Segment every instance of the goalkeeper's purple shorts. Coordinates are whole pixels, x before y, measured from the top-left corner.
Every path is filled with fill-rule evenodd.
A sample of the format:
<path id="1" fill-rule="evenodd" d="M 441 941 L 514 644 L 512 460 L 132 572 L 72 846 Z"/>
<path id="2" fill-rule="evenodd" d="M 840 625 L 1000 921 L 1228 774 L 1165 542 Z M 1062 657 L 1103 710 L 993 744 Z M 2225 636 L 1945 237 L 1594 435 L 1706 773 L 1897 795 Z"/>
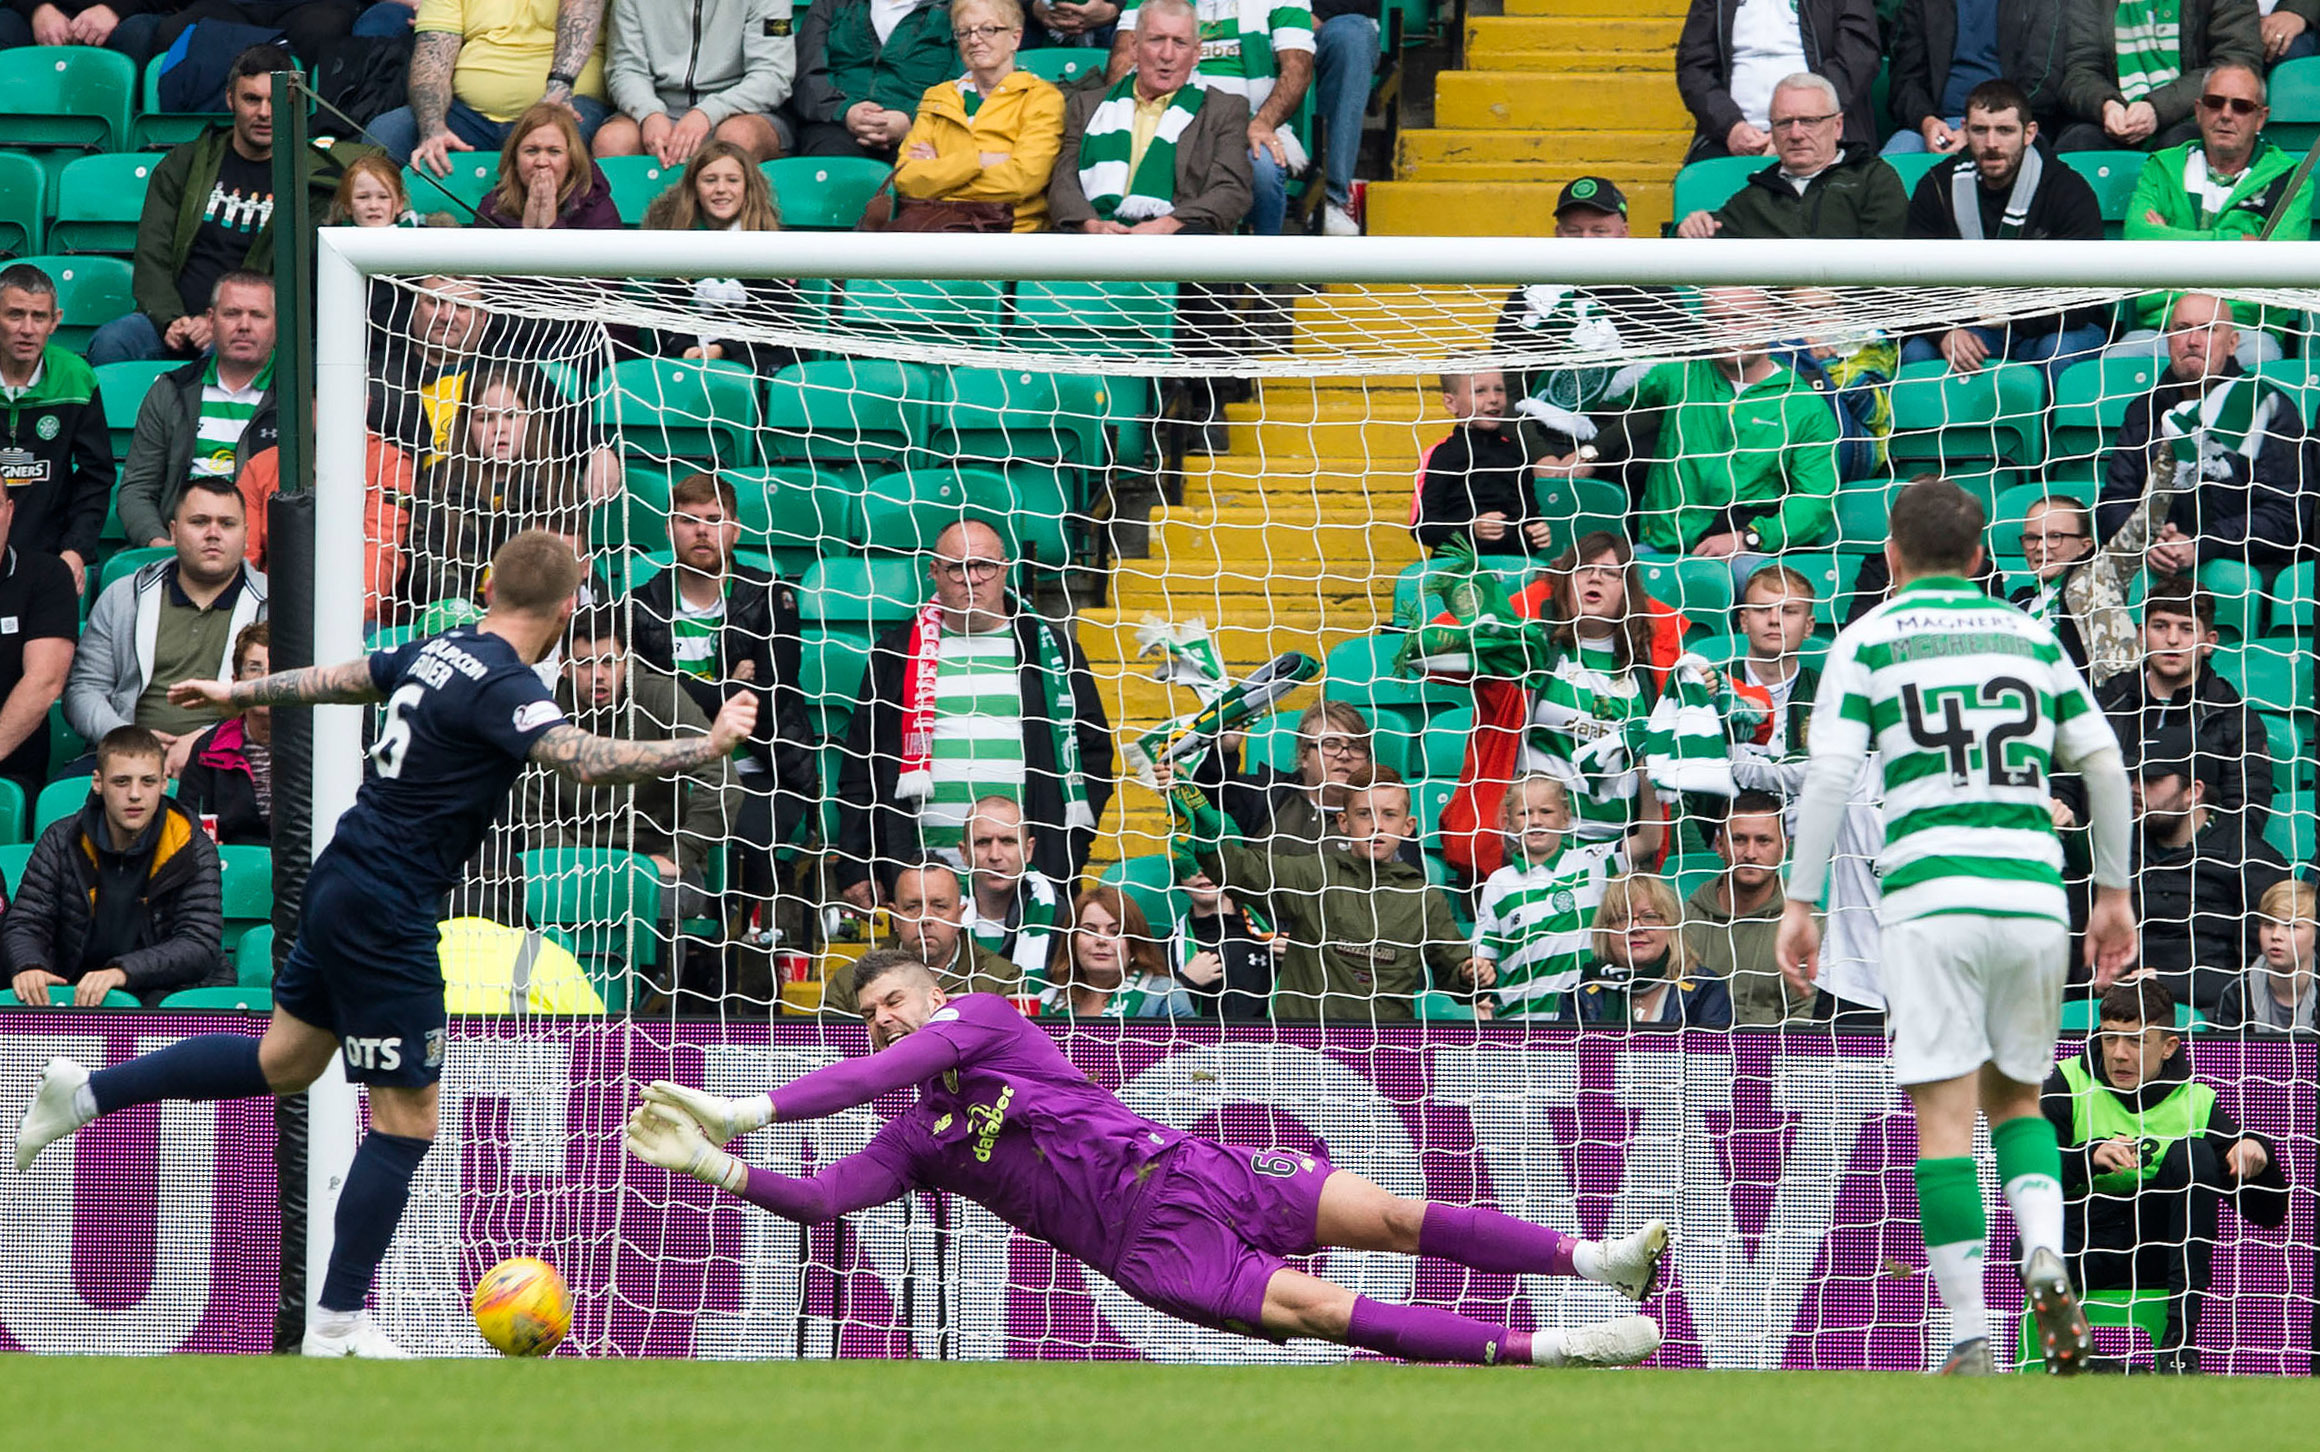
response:
<path id="1" fill-rule="evenodd" d="M 1168 1155 L 1137 1205 L 1111 1279 L 1136 1300 L 1193 1324 L 1278 1341 L 1261 1328 L 1267 1282 L 1293 1256 L 1314 1251 L 1320 1195 L 1333 1167 L 1321 1157 L 1187 1139 Z"/>

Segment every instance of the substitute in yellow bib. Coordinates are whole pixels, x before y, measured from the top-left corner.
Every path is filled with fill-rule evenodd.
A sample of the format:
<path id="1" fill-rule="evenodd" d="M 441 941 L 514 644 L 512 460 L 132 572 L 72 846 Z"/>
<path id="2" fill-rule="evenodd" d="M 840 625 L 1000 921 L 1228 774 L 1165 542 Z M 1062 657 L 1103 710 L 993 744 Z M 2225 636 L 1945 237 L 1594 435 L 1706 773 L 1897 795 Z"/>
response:
<path id="1" fill-rule="evenodd" d="M 573 955 L 538 931 L 505 926 L 486 919 L 470 917 L 444 921 L 439 928 L 439 956 L 446 987 L 446 1009 L 453 1014 L 500 1014 L 523 1013 L 602 1015 L 607 1008 Z"/>

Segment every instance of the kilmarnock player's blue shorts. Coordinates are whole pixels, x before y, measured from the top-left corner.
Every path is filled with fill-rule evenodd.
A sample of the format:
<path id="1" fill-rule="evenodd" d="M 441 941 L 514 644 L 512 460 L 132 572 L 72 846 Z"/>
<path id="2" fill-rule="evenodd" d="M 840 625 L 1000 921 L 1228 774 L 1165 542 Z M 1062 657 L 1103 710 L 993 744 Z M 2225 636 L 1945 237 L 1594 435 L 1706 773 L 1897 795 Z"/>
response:
<path id="1" fill-rule="evenodd" d="M 273 1002 L 289 1015 L 338 1036 L 348 1080 L 366 1084 L 419 1089 L 440 1079 L 445 1048 L 445 990 L 440 967 L 435 905 L 411 903 L 405 893 L 326 859 L 317 865 L 307 884 L 299 933 L 276 979 Z"/>

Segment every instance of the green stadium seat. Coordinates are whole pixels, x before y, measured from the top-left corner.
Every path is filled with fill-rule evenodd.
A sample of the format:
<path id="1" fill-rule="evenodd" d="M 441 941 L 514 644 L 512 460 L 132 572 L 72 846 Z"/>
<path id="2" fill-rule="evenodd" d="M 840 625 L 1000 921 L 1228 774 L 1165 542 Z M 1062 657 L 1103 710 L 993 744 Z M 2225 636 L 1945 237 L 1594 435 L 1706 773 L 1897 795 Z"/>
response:
<path id="1" fill-rule="evenodd" d="M 2261 572 L 2240 561 L 2219 558 L 2199 567 L 2195 578 L 2213 603 L 2219 632 L 2228 643 L 2239 643 L 2253 640 L 2261 635 L 2268 591 Z"/>
<path id="2" fill-rule="evenodd" d="M 2217 671 L 2240 691 L 2252 708 L 2261 714 L 2286 716 L 2308 727 L 2318 709 L 2313 700 L 2314 660 L 2309 642 L 2300 645 L 2293 639 L 2266 638 L 2236 648 L 2219 647 L 2211 658 Z"/>
<path id="3" fill-rule="evenodd" d="M 147 564 L 174 558 L 174 549 L 152 545 L 119 551 L 106 560 L 99 573 L 98 595 L 100 595 L 115 582 L 134 573 Z"/>
<path id="4" fill-rule="evenodd" d="M 21 152 L 0 152 L 0 255 L 21 256 L 36 254 L 42 250 L 47 212 L 47 172 L 36 158 Z"/>
<path id="5" fill-rule="evenodd" d="M 1920 471 L 1911 464 L 1931 465 L 1950 473 L 1985 471 L 1994 463 L 2033 469 L 2044 462 L 2046 389 L 2043 369 L 2027 364 L 1997 363 L 1966 374 L 1953 373 L 1943 361 L 1904 364 L 1892 386 L 1893 430 L 1887 446 L 1895 474 L 1904 477 Z"/>
<path id="6" fill-rule="evenodd" d="M 1437 707 L 1454 707 L 1471 704 L 1470 691 L 1440 682 L 1407 678 L 1393 673 L 1393 660 L 1404 638 L 1398 632 L 1346 639 L 1327 653 L 1323 686 L 1325 699 L 1349 702 L 1374 715 L 1381 706 L 1425 711 Z"/>
<path id="7" fill-rule="evenodd" d="M 273 906 L 273 878 L 271 849 L 263 846 L 226 845 L 219 848 L 224 936 L 221 944 L 230 953 L 243 935 L 257 925 L 271 921 Z"/>
<path id="8" fill-rule="evenodd" d="M 2267 79 L 2270 113 L 2265 122 L 2264 138 L 2297 154 L 2307 150 L 2320 138 L 2320 56 L 2283 62 L 2270 70 Z"/>
<path id="9" fill-rule="evenodd" d="M 1099 882 L 1117 886 L 1142 912 L 1155 936 L 1165 940 L 1190 909 L 1188 896 L 1175 882 L 1172 860 L 1167 854 L 1152 854 L 1124 859 L 1108 865 L 1099 876 Z"/>
<path id="10" fill-rule="evenodd" d="M 1863 555 L 1850 553 L 1792 552 L 1779 555 L 1777 562 L 1801 573 L 1812 583 L 1815 596 L 1814 618 L 1816 625 L 1833 629 L 1837 627 L 1853 593 L 1864 559 Z"/>
<path id="11" fill-rule="evenodd" d="M 659 962 L 660 944 L 657 932 L 661 910 L 662 885 L 657 867 L 644 855 L 613 850 L 557 848 L 522 852 L 527 921 L 562 942 L 582 964 L 610 1012 L 625 1012 L 631 1002 L 633 978 Z"/>
<path id="12" fill-rule="evenodd" d="M 2283 569 L 2275 578 L 2272 586 L 2268 628 L 2272 634 L 2301 634 L 2310 645 L 2315 628 L 2316 580 L 2314 562 L 2303 561 Z"/>
<path id="13" fill-rule="evenodd" d="M 66 165 L 59 180 L 55 218 L 48 231 L 48 246 L 60 253 L 108 253 L 126 256 L 135 249 L 137 228 L 150 178 L 159 157 L 133 152 L 80 157 Z"/>
<path id="14" fill-rule="evenodd" d="M 933 401 L 941 396 L 934 372 L 918 365 L 874 358 L 842 358 L 800 363 L 784 369 L 766 384 L 760 441 L 766 463 L 804 461 L 857 467 L 866 470 L 907 467 L 932 436 Z"/>
<path id="15" fill-rule="evenodd" d="M 124 54 L 89 46 L 30 46 L 0 52 L 0 146 L 42 150 L 52 178 L 70 158 L 68 153 L 118 150 L 128 146 L 136 80 L 135 66 Z"/>
<path id="16" fill-rule="evenodd" d="M 932 593 L 925 562 L 914 558 L 866 557 L 826 557 L 809 570 L 799 588 L 800 623 L 884 626 L 908 619 Z"/>
<path id="17" fill-rule="evenodd" d="M 744 364 L 650 357 L 621 360 L 610 371 L 610 384 L 597 405 L 597 423 L 618 431 L 626 454 L 660 461 L 699 460 L 716 467 L 751 467 L 760 462 L 755 442 L 762 413 L 756 377 Z"/>
<path id="18" fill-rule="evenodd" d="M 1725 560 L 1689 557 L 1652 559 L 1638 558 L 1636 563 L 1648 595 L 1684 613 L 1695 630 L 1716 634 L 1728 626 L 1734 597 L 1731 567 Z"/>
<path id="19" fill-rule="evenodd" d="M 1442 990 L 1428 989 L 1418 995 L 1415 1006 L 1415 1016 L 1421 1022 L 1452 1022 L 1475 1021 L 1476 1011 L 1472 1004 Z"/>
<path id="20" fill-rule="evenodd" d="M 2299 864 L 2311 861 L 2320 853 L 2320 809 L 2316 809 L 2314 793 L 2307 791 L 2275 793 L 2263 835 L 2266 841 L 2279 850 L 2290 864 Z"/>
<path id="21" fill-rule="evenodd" d="M 622 220 L 632 227 L 640 226 L 652 202 L 681 176 L 683 167 L 664 168 L 655 156 L 643 155 L 595 159 L 595 164 L 608 181 L 615 206 Z"/>
<path id="22" fill-rule="evenodd" d="M 937 414 L 935 448 L 960 462 L 1058 461 L 1100 466 L 1105 460 L 1108 399 L 1099 378 L 1093 390 L 1074 389 L 1074 399 L 1067 405 L 1059 376 L 1019 369 L 958 368 L 950 371 L 948 394 Z"/>
<path id="23" fill-rule="evenodd" d="M 760 166 L 769 182 L 785 229 L 853 231 L 872 196 L 891 173 L 889 165 L 865 158 L 788 157 L 766 162 Z"/>
<path id="24" fill-rule="evenodd" d="M 48 724 L 50 773 L 52 778 L 90 751 L 90 747 L 65 719 L 60 702 L 50 707 Z M 85 781 L 85 774 L 78 779 Z"/>
<path id="25" fill-rule="evenodd" d="M 1925 174 L 1946 159 L 1945 153 L 1918 152 L 1883 156 L 1884 161 L 1899 175 L 1905 191 L 1913 195 Z"/>
<path id="26" fill-rule="evenodd" d="M 275 930 L 270 924 L 261 924 L 252 927 L 241 936 L 233 954 L 238 987 L 246 988 L 270 988 L 273 982 Z"/>
<path id="27" fill-rule="evenodd" d="M 496 153 L 450 153 L 450 172 L 441 178 L 421 169 L 406 166 L 403 171 L 404 187 L 413 209 L 422 214 L 446 212 L 462 225 L 473 220 L 483 200 L 499 183 L 499 165 Z"/>
<path id="28" fill-rule="evenodd" d="M 137 1009 L 142 1007 L 141 1001 L 134 995 L 118 989 L 107 992 L 99 1006 L 106 1009 Z M 75 988 L 68 984 L 57 984 L 49 986 L 48 1003 L 50 1007 L 73 1007 Z M 14 993 L 0 994 L 0 1003 L 10 1007 L 21 1007 Z"/>
<path id="29" fill-rule="evenodd" d="M 1439 712 L 1426 720 L 1419 746 L 1419 759 L 1412 764 L 1418 769 L 1410 775 L 1429 779 L 1456 778 L 1460 775 L 1474 728 L 1474 716 L 1471 707 Z"/>
<path id="30" fill-rule="evenodd" d="M 137 416 L 153 383 L 165 374 L 185 365 L 181 360 L 119 362 L 100 365 L 94 370 L 104 408 L 109 438 L 116 463 L 126 460 Z"/>
<path id="31" fill-rule="evenodd" d="M 164 998 L 158 1006 L 165 1010 L 218 1010 L 270 1014 L 272 1009 L 272 995 L 270 986 L 248 986 L 232 985 L 181 990 Z"/>
<path id="32" fill-rule="evenodd" d="M 977 519 L 997 529 L 1018 554 L 1014 541 L 1016 515 L 1008 477 L 995 469 L 951 467 L 890 472 L 870 479 L 863 495 L 864 537 L 867 551 L 912 554 L 931 550 L 941 532 L 964 519 Z"/>
<path id="33" fill-rule="evenodd" d="M 1417 837 L 1422 849 L 1431 857 L 1440 851 L 1439 837 L 1442 817 L 1448 803 L 1457 790 L 1456 781 L 1435 779 L 1418 783 L 1413 791 L 1413 809 L 1418 830 Z"/>
<path id="34" fill-rule="evenodd" d="M 2295 791 L 2312 791 L 2320 780 L 2320 759 L 2315 758 L 2312 743 L 2290 717 L 2276 714 L 2259 714 L 2258 720 L 2265 733 L 2265 755 L 2271 763 L 2274 790 L 2278 792 Z"/>
<path id="35" fill-rule="evenodd" d="M 2161 373 L 2162 361 L 2154 358 L 2097 358 L 2064 369 L 2056 382 L 2046 466 L 2048 480 L 2099 481 L 2101 468 L 2130 403 L 2153 389 Z"/>
<path id="36" fill-rule="evenodd" d="M 1835 534 L 1834 547 L 1841 552 L 1864 554 L 1881 551 L 1889 533 L 1888 520 L 1891 497 L 1896 486 L 1889 480 L 1872 479 L 1859 481 L 1841 481 L 1834 499 Z"/>
<path id="37" fill-rule="evenodd" d="M 2121 236 L 2133 192 L 2147 158 L 2143 152 L 2123 150 L 2104 150 L 2061 153 L 2058 160 L 2081 174 L 2096 195 L 2105 237 L 2115 239 Z M 2277 106 L 2267 127 L 2267 136 L 2277 140 Z M 2275 71 L 2273 96 L 2277 100 L 2277 75 Z"/>
<path id="38" fill-rule="evenodd" d="M 0 844 L 0 881 L 3 881 L 10 898 L 14 897 L 33 847 L 30 843 Z"/>
<path id="39" fill-rule="evenodd" d="M 48 272 L 57 285 L 61 321 L 51 340 L 58 346 L 77 353 L 85 353 L 89 339 L 97 328 L 136 309 L 131 288 L 132 268 L 127 260 L 113 257 L 45 255 L 21 259 Z M 0 59 L 12 53 L 0 51 Z"/>
<path id="40" fill-rule="evenodd" d="M 1712 852 L 1695 852 L 1675 855 L 1667 858 L 1660 875 L 1674 887 L 1680 903 L 1687 905 L 1691 896 L 1698 888 L 1724 871 L 1726 865 L 1719 854 Z"/>
<path id="41" fill-rule="evenodd" d="M 0 843 L 20 843 L 28 841 L 27 826 L 28 806 L 23 788 L 13 780 L 0 779 Z"/>
<path id="42" fill-rule="evenodd" d="M 1069 282 L 1026 280 L 1016 285 L 1012 339 L 1019 345 L 1052 351 L 1148 354 L 1165 354 L 1172 350 L 1177 311 L 1176 284 L 1155 282 Z"/>
<path id="43" fill-rule="evenodd" d="M 166 54 L 159 54 L 149 59 L 142 73 L 137 112 L 131 123 L 130 149 L 143 151 L 166 150 L 196 138 L 213 125 L 230 123 L 230 116 L 222 112 L 164 112 L 160 105 L 159 86 Z"/>
<path id="44" fill-rule="evenodd" d="M 1016 66 L 1064 89 L 1104 70 L 1108 53 L 1091 47 L 1050 47 L 1021 50 L 1016 57 Z"/>
<path id="45" fill-rule="evenodd" d="M 2110 1328 L 2142 1331 L 2147 1349 L 2154 1352 L 2164 1344 L 2170 1317 L 2171 1294 L 2164 1290 L 2095 1289 L 2082 1290 L 2079 1303 L 2091 1328 Z M 2035 1319 L 2027 1310 L 2022 1315 L 2013 1372 L 2038 1373 L 2044 1370 L 2043 1352 L 2039 1349 Z M 2140 1375 L 2142 1367 L 2132 1368 Z"/>
<path id="46" fill-rule="evenodd" d="M 1725 156 L 1696 161 L 1682 167 L 1675 176 L 1672 199 L 1672 219 L 1677 222 L 1697 211 L 1714 211 L 1736 195 L 1751 174 L 1776 163 L 1765 157 L 1737 157 Z"/>
<path id="47" fill-rule="evenodd" d="M 801 688 L 810 722 L 818 737 L 841 737 L 858 699 L 868 665 L 873 632 L 868 628 L 812 626 L 801 632 Z M 834 790 L 836 777 L 826 778 L 825 789 Z"/>
<path id="48" fill-rule="evenodd" d="M 862 337 L 922 341 L 930 345 L 972 346 L 996 343 L 1005 299 L 1003 284 L 992 280 L 855 279 L 844 281 L 839 300 L 840 325 L 848 332 Z"/>
<path id="49" fill-rule="evenodd" d="M 777 558 L 795 558 L 856 550 L 865 538 L 861 515 L 862 485 L 852 473 L 804 464 L 786 464 L 753 469 L 722 469 L 719 476 L 735 490 L 744 544 L 765 549 Z"/>
<path id="50" fill-rule="evenodd" d="M 92 790 L 88 776 L 74 776 L 47 784 L 36 799 L 33 816 L 32 835 L 34 841 L 57 821 L 79 812 L 91 795 Z"/>
<path id="51" fill-rule="evenodd" d="M 1551 542 L 1541 559 L 1556 557 L 1574 546 L 1578 539 L 1594 532 L 1606 532 L 1629 538 L 1626 516 L 1629 503 L 1625 489 L 1615 481 L 1592 478 L 1549 478 L 1534 480 L 1534 495 L 1540 514 L 1551 526 Z"/>

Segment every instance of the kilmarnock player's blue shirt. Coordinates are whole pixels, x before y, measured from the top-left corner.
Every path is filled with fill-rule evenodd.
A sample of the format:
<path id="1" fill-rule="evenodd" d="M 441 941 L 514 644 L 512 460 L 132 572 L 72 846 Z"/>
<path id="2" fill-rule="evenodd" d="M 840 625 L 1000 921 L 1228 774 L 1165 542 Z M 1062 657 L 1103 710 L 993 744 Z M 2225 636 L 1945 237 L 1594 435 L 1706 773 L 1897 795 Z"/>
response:
<path id="1" fill-rule="evenodd" d="M 565 719 L 547 686 L 504 638 L 462 627 L 369 656 L 372 680 L 386 698 L 385 713 L 371 757 L 372 769 L 353 806 L 342 817 L 325 855 L 369 874 L 383 886 L 431 904 L 449 892 L 502 809 L 536 739 Z"/>

